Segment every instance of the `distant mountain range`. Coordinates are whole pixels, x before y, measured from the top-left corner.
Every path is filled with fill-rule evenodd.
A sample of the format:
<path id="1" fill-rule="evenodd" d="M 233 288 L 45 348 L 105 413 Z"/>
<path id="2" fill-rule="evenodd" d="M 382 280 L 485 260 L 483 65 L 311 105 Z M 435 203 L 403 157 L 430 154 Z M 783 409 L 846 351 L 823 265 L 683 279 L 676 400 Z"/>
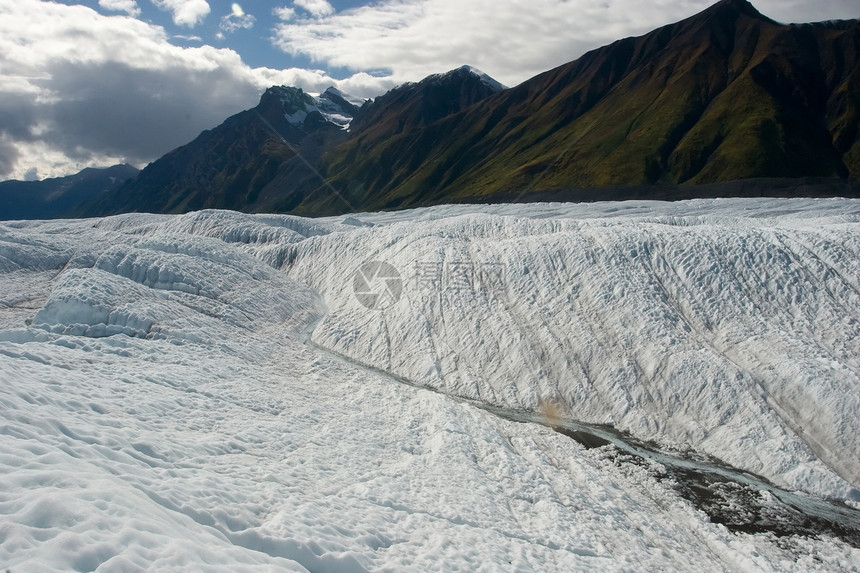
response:
<path id="1" fill-rule="evenodd" d="M 120 188 L 124 183 L 138 174 L 139 170 L 131 165 L 122 164 L 103 169 L 88 168 L 74 175 L 37 181 L 0 181 L 0 220 L 31 219 L 46 219 L 63 217 L 85 205 L 98 200 L 102 196 Z"/>
<path id="2" fill-rule="evenodd" d="M 125 184 L 71 211 L 76 215 L 101 215 L 130 211 L 184 212 L 207 207 L 317 215 L 468 201 L 592 200 L 637 198 L 668 199 L 730 195 L 859 195 L 855 181 L 860 175 L 860 20 L 784 25 L 763 16 L 747 0 L 722 0 L 695 16 L 635 38 L 622 39 L 509 89 L 469 66 L 398 87 L 372 101 L 360 102 L 333 89 L 314 97 L 297 88 L 273 87 L 266 91 L 257 107 L 236 115 L 146 167 Z"/>

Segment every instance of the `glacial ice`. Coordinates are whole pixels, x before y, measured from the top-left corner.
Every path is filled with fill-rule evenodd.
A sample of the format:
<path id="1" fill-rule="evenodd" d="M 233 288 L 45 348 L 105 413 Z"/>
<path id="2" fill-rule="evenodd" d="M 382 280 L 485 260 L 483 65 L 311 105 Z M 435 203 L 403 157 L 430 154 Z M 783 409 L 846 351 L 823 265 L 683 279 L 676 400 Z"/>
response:
<path id="1" fill-rule="evenodd" d="M 546 207 L 521 207 L 522 217 L 457 213 L 417 224 L 409 220 L 353 232 L 356 240 L 345 243 L 339 235 L 320 236 L 301 243 L 287 273 L 319 290 L 330 310 L 312 336 L 315 343 L 358 361 L 444 392 L 509 407 L 534 411 L 542 403 L 557 404 L 567 417 L 595 423 L 611 422 L 637 436 L 704 452 L 787 487 L 842 499 L 860 500 L 860 417 L 860 336 L 860 239 L 854 202 L 764 202 L 764 212 L 749 214 L 755 202 L 716 202 L 710 214 L 699 214 L 703 202 L 692 202 L 689 216 L 683 207 L 633 216 L 599 212 L 607 205 L 573 207 L 561 217 L 531 218 L 528 211 Z M 383 313 L 368 313 L 351 294 L 351 273 L 367 260 L 383 260 L 400 269 L 406 289 L 401 301 Z M 641 209 L 640 205 L 617 204 L 617 209 Z M 336 265 L 317 265 L 318 260 L 344 261 Z M 823 205 L 835 211 L 825 215 L 815 209 Z"/>
<path id="2" fill-rule="evenodd" d="M 208 211 L 176 216 L 134 214 L 80 221 L 7 222 L 0 225 L 0 567 L 14 571 L 94 570 L 315 571 L 408 570 L 566 571 L 683 570 L 860 570 L 860 549 L 835 537 L 732 532 L 680 497 L 657 462 L 626 463 L 608 447 L 587 449 L 548 427 L 503 419 L 450 395 L 508 408 L 612 426 L 679 456 L 711 456 L 787 488 L 860 506 L 858 299 L 860 295 L 860 202 L 848 200 L 723 200 L 664 203 L 554 204 L 444 207 L 323 219 Z M 370 260 L 390 263 L 401 273 L 400 299 L 383 310 L 368 310 L 353 293 L 355 272 Z M 387 278 L 371 283 L 377 289 L 391 286 Z"/>

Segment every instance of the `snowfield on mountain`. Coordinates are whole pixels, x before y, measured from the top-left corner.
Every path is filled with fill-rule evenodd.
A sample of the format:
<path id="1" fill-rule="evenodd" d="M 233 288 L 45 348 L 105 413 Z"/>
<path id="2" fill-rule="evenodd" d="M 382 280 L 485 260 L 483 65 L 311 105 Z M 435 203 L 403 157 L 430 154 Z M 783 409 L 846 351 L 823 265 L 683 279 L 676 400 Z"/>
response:
<path id="1" fill-rule="evenodd" d="M 208 210 L 179 216 L 134 214 L 97 219 L 0 223 L 0 568 L 12 571 L 611 571 L 860 571 L 860 200 L 731 199 L 678 202 L 450 206 L 322 219 Z"/>

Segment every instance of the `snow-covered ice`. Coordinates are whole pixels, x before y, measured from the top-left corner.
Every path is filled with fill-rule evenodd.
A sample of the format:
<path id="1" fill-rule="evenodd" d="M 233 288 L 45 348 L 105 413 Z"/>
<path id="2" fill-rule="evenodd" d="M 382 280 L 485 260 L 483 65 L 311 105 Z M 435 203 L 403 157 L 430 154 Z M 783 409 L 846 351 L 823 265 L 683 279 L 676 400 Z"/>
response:
<path id="1" fill-rule="evenodd" d="M 860 481 L 858 307 L 860 201 L 734 200 L 586 205 L 458 206 L 317 220 L 211 211 L 179 216 L 127 215 L 97 220 L 3 223 L 0 227 L 0 568 L 14 571 L 364 571 L 860 570 L 860 549 L 838 536 L 744 533 L 710 521 L 708 514 L 680 494 L 659 457 L 634 460 L 613 446 L 589 447 L 532 420 L 608 423 L 672 456 L 706 461 L 714 458 L 787 488 L 857 504 Z M 387 262 L 401 274 L 368 284 L 372 290 L 400 286 L 393 304 L 371 311 L 353 293 L 358 269 L 370 261 Z M 764 490 L 756 494 L 765 507 L 772 495 Z"/>
<path id="2" fill-rule="evenodd" d="M 447 207 L 407 213 L 363 217 L 378 226 L 354 230 L 348 243 L 335 233 L 294 244 L 288 274 L 315 287 L 327 302 L 328 314 L 312 335 L 315 343 L 358 361 L 444 392 L 507 407 L 534 410 L 549 402 L 566 417 L 594 423 L 611 422 L 641 438 L 693 448 L 790 488 L 860 502 L 860 335 L 860 232 L 856 201 L 725 201 L 666 204 L 629 203 L 564 206 L 505 206 L 494 209 L 520 216 L 500 216 L 485 209 Z M 369 313 L 352 297 L 350 275 L 367 260 L 382 260 L 401 270 L 405 295 L 384 313 Z"/>

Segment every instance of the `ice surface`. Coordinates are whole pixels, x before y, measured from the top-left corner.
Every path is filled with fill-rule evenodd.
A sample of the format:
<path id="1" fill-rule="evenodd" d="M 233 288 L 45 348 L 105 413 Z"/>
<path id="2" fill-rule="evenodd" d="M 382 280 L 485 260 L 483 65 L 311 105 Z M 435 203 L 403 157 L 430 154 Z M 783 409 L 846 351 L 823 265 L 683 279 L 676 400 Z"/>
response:
<path id="1" fill-rule="evenodd" d="M 378 226 L 354 231 L 358 239 L 346 244 L 337 235 L 302 242 L 289 274 L 319 289 L 330 311 L 314 334 L 314 342 L 356 360 L 446 392 L 504 406 L 533 410 L 546 403 L 556 404 L 566 417 L 597 423 L 609 422 L 640 437 L 694 448 L 789 487 L 856 501 L 860 484 L 860 380 L 858 376 L 860 349 L 860 249 L 857 203 L 846 201 L 696 201 L 677 205 L 628 203 L 587 206 L 512 206 L 487 208 L 521 213 L 518 217 L 479 213 L 480 207 L 446 207 L 408 213 L 362 217 Z M 351 274 L 367 260 L 383 260 L 401 270 L 405 295 L 384 313 L 368 313 L 351 293 Z M 313 264 L 337 258 L 339 266 Z"/>
<path id="2" fill-rule="evenodd" d="M 860 570 L 860 550 L 836 538 L 733 533 L 679 496 L 655 462 L 626 463 L 608 447 L 588 449 L 543 425 L 510 421 L 442 394 L 401 384 L 384 373 L 504 407 L 540 409 L 549 414 L 605 423 L 696 455 L 707 453 L 795 489 L 851 499 L 858 474 L 857 296 L 860 202 L 767 200 L 657 204 L 554 205 L 441 208 L 323 220 L 210 211 L 180 216 L 128 215 L 97 220 L 3 223 L 0 230 L 0 568 L 15 571 L 377 571 Z M 394 264 L 404 280 L 400 300 L 383 311 L 362 307 L 353 291 L 355 273 L 364 261 Z M 443 285 L 430 285 L 428 277 L 440 262 Z"/>

